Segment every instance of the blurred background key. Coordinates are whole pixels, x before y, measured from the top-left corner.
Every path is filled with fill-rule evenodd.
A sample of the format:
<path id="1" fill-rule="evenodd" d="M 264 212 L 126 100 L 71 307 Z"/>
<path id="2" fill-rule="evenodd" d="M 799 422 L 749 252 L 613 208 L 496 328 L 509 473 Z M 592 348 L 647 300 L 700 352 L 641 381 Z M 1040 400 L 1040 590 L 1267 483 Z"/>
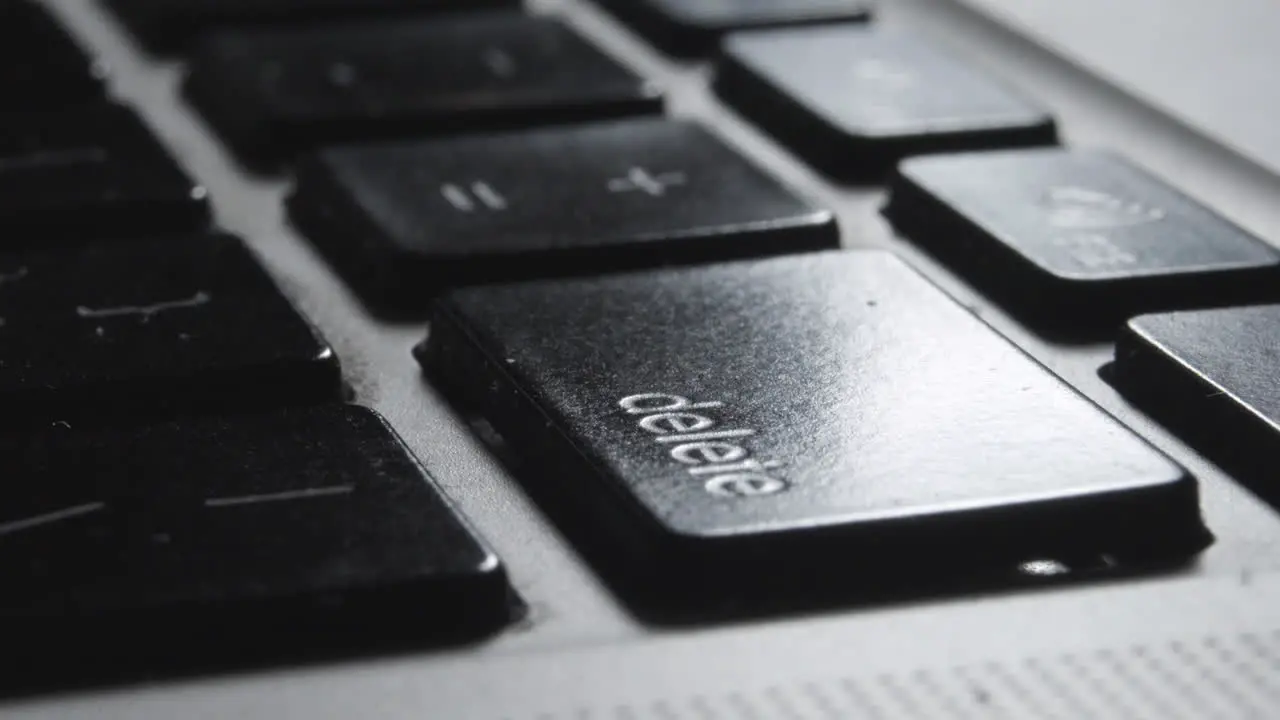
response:
<path id="1" fill-rule="evenodd" d="M 186 43 L 202 31 L 225 26 L 309 22 L 367 15 L 398 14 L 474 10 L 493 7 L 517 7 L 521 0 L 105 0 L 106 4 L 117 14 L 143 43 L 155 51 L 182 50 Z"/>
<path id="2" fill-rule="evenodd" d="M 89 56 L 45 10 L 25 0 L 0 0 L 0 113 L 41 108 L 54 108 L 87 104 L 101 101 L 103 97 L 100 77 L 101 71 Z"/>

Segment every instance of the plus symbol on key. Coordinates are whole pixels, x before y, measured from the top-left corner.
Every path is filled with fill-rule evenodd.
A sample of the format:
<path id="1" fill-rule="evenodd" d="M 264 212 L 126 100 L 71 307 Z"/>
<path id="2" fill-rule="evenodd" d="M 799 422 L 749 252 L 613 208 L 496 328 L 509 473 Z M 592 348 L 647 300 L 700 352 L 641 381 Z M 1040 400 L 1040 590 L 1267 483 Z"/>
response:
<path id="1" fill-rule="evenodd" d="M 665 195 L 668 188 L 686 184 L 687 176 L 681 172 L 672 172 L 655 175 L 643 167 L 632 167 L 625 177 L 611 179 L 608 184 L 609 191 L 613 193 L 626 193 L 640 191 L 654 197 L 660 197 Z"/>

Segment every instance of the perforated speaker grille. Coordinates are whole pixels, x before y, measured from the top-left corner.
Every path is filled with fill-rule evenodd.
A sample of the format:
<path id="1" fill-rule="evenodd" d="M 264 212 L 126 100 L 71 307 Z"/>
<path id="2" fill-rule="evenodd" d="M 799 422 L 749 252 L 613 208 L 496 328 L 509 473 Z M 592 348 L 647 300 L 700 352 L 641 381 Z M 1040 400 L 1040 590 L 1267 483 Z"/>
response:
<path id="1" fill-rule="evenodd" d="M 938 718 L 1017 720 L 1135 719 L 1166 720 L 1280 719 L 1280 629 L 1267 633 L 1252 633 L 1094 651 L 954 667 L 939 666 L 876 676 L 837 676 L 796 686 L 774 686 L 714 696 L 696 696 L 605 707 L 581 707 L 521 716 L 519 720 L 879 720 L 934 720 Z"/>

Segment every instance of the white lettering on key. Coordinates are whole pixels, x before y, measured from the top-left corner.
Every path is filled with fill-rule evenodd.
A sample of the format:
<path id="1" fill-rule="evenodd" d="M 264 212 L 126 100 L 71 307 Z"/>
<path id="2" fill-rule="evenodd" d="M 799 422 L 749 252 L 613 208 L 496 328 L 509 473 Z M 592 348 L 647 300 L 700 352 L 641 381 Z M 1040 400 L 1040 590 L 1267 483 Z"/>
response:
<path id="1" fill-rule="evenodd" d="M 858 80 L 889 92 L 901 92 L 914 87 L 919 83 L 915 73 L 908 67 L 893 60 L 877 58 L 864 58 L 855 62 L 851 69 L 853 76 Z"/>
<path id="2" fill-rule="evenodd" d="M 221 508 L 310 499 L 350 494 L 354 491 L 354 486 L 347 485 L 317 488 L 313 488 L 275 493 L 243 496 L 205 499 L 204 506 L 212 508 Z"/>
<path id="3" fill-rule="evenodd" d="M 469 213 L 474 212 L 481 206 L 493 211 L 502 211 L 507 209 L 509 204 L 506 198 L 485 181 L 477 181 L 470 184 L 469 189 L 465 189 L 457 184 L 447 183 L 441 186 L 440 190 L 441 194 L 452 207 L 461 212 Z"/>
<path id="4" fill-rule="evenodd" d="M 0 523 L 0 536 L 8 535 L 42 526 L 53 524 L 78 517 L 98 512 L 106 508 L 106 504 L 99 502 L 94 502 L 68 508 L 25 519 Z"/>
<path id="5" fill-rule="evenodd" d="M 628 172 L 626 176 L 609 180 L 607 187 L 611 193 L 627 193 L 641 191 L 653 197 L 661 197 L 667 193 L 668 188 L 685 185 L 688 179 L 683 172 L 672 172 L 655 175 L 643 167 L 633 167 Z"/>
<path id="6" fill-rule="evenodd" d="M 1051 188 L 1044 194 L 1043 203 L 1047 210 L 1047 221 L 1053 227 L 1063 230 L 1099 231 L 1125 228 L 1159 222 L 1166 217 L 1165 210 L 1105 192 L 1077 186 L 1060 186 Z"/>
<path id="7" fill-rule="evenodd" d="M 165 311 L 197 307 L 209 303 L 212 299 L 211 295 L 203 291 L 199 291 L 191 298 L 182 300 L 159 302 L 154 304 L 142 306 L 125 306 L 95 309 L 82 306 L 76 308 L 77 315 L 82 318 L 105 318 L 136 315 L 141 316 L 144 323 L 149 321 L 154 315 Z"/>
<path id="8" fill-rule="evenodd" d="M 773 476 L 770 472 L 783 466 L 776 460 L 760 461 L 751 457 L 751 452 L 740 440 L 757 435 L 754 430 L 743 428 L 718 428 L 716 420 L 707 411 L 725 407 L 721 401 L 696 402 L 682 396 L 663 393 L 643 393 L 625 397 L 618 403 L 622 410 L 631 416 L 640 416 L 637 426 L 651 435 L 654 441 L 664 448 L 669 447 L 668 454 L 690 477 L 700 482 L 706 492 L 717 497 L 740 498 L 774 495 L 791 487 L 786 480 Z"/>

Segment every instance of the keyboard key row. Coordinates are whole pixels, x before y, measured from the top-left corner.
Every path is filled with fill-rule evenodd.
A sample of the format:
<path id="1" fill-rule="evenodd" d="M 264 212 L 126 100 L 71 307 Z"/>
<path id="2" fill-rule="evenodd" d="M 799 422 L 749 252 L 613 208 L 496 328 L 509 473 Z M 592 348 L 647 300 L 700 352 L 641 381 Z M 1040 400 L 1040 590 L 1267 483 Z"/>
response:
<path id="1" fill-rule="evenodd" d="M 705 130 L 693 123 L 643 119 L 593 125 L 440 141 L 332 148 L 307 159 L 298 166 L 296 190 L 289 202 L 292 219 L 374 307 L 391 314 L 425 310 L 425 299 L 449 286 L 506 279 L 603 272 L 633 266 L 684 263 L 837 247 L 839 238 L 832 214 L 811 207 Z"/>
<path id="2" fill-rule="evenodd" d="M 589 556 L 599 557 L 600 572 L 629 591 L 640 612 L 698 612 L 706 604 L 779 601 L 793 604 L 837 588 L 853 597 L 873 596 L 902 579 L 916 591 L 950 573 L 972 580 L 990 569 L 1041 560 L 1065 563 L 1107 555 L 1115 563 L 1161 562 L 1195 553 L 1208 539 L 1200 519 L 1195 481 L 1188 474 L 1017 351 L 906 266 L 881 251 L 850 251 L 595 278 L 476 288 L 448 293 L 435 306 L 430 337 L 416 352 L 429 377 L 464 409 L 486 419 L 529 469 L 521 479 Z"/>
<path id="3" fill-rule="evenodd" d="M 188 97 L 240 155 L 254 166 L 268 168 L 304 150 L 346 141 L 427 136 L 573 122 L 661 111 L 661 94 L 558 21 L 509 13 L 483 13 L 447 19 L 405 19 L 209 35 L 195 48 L 186 87 Z"/>

